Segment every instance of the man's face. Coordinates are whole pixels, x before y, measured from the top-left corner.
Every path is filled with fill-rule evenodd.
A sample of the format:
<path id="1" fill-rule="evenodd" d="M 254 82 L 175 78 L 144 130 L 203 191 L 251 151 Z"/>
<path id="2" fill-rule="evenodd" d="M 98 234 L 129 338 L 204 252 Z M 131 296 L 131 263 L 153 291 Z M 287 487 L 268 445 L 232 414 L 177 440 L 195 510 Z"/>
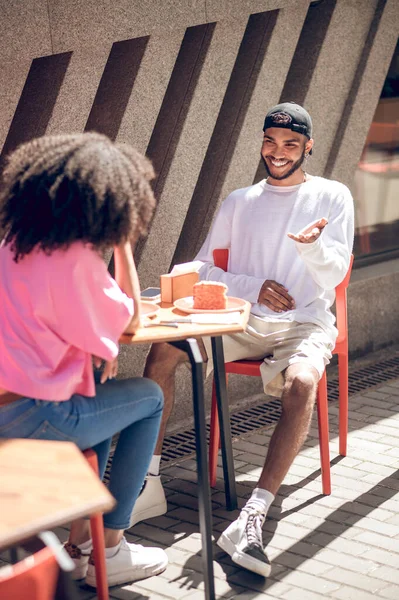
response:
<path id="1" fill-rule="evenodd" d="M 311 148 L 313 144 L 313 140 L 309 140 L 303 135 L 297 132 L 294 132 L 289 129 L 272 127 L 265 130 L 261 152 L 261 154 L 268 176 L 276 180 L 283 180 L 288 178 L 300 168 L 304 160 L 306 154 Z"/>

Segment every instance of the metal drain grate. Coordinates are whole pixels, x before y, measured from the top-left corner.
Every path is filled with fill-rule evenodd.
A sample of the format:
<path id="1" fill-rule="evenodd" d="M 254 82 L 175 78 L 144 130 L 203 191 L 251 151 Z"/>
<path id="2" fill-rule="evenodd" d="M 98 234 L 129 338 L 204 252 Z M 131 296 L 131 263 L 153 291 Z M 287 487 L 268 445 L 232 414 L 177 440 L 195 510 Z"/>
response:
<path id="1" fill-rule="evenodd" d="M 250 408 L 231 414 L 231 428 L 233 437 L 238 437 L 243 434 L 261 429 L 278 421 L 281 413 L 280 400 L 273 400 Z M 354 371 L 349 374 L 349 396 L 382 384 L 390 380 L 399 378 L 399 355 Z M 186 457 L 195 452 L 195 436 L 194 429 L 175 434 L 165 438 L 162 456 L 162 463 L 179 460 Z M 339 386 L 338 379 L 329 378 L 328 383 L 328 397 L 330 401 L 339 400 Z M 209 434 L 209 425 L 206 426 Z"/>
<path id="2" fill-rule="evenodd" d="M 360 392 L 382 384 L 388 381 L 399 377 L 399 355 L 368 366 L 349 373 L 348 384 L 349 382 L 349 395 L 353 395 Z M 339 392 L 338 379 L 328 381 L 328 396 L 329 400 L 338 400 L 339 396 Z"/>
<path id="3" fill-rule="evenodd" d="M 280 403 L 277 399 L 273 401 L 231 414 L 231 418 L 230 416 L 232 436 L 237 438 L 241 435 L 266 426 L 276 422 L 279 418 L 281 411 Z M 169 436 L 165 438 L 161 461 L 165 462 L 177 460 L 195 452 L 195 434 L 194 429 L 186 431 Z M 210 427 L 207 423 L 208 437 Z"/>
<path id="4" fill-rule="evenodd" d="M 231 428 L 233 437 L 238 437 L 243 434 L 264 428 L 278 421 L 281 413 L 280 400 L 273 400 L 250 408 L 231 414 Z M 353 371 L 349 375 L 349 396 L 382 384 L 393 379 L 399 378 L 399 355 Z M 162 458 L 162 464 L 183 459 L 195 453 L 195 437 L 194 428 L 186 431 L 165 437 Z M 339 396 L 338 378 L 328 378 L 328 397 L 330 401 L 338 400 Z M 113 452 L 113 447 L 106 471 L 105 480 L 108 481 L 110 468 Z M 207 430 L 209 436 L 209 424 Z"/>

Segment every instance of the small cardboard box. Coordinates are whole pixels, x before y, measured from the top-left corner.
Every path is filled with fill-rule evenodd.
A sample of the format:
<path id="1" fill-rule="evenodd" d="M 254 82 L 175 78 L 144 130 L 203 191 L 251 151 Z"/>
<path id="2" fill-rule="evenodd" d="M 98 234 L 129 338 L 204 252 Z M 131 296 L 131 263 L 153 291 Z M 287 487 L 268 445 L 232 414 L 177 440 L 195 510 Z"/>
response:
<path id="1" fill-rule="evenodd" d="M 199 276 L 198 272 L 187 272 L 189 273 L 177 274 L 171 274 L 161 275 L 160 281 L 161 293 L 161 302 L 173 303 L 174 301 L 184 297 L 192 296 L 194 284 L 199 281 Z"/>

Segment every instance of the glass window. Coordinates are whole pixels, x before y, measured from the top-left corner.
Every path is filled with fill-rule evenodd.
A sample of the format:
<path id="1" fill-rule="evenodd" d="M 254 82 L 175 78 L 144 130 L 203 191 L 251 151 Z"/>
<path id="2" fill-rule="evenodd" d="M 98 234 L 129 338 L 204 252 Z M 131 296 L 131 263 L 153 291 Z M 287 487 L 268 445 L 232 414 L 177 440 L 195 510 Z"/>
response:
<path id="1" fill-rule="evenodd" d="M 384 86 L 355 176 L 354 193 L 356 216 L 355 247 L 354 252 L 356 257 L 377 256 L 384 258 L 399 251 L 399 41 L 388 72 Z"/>

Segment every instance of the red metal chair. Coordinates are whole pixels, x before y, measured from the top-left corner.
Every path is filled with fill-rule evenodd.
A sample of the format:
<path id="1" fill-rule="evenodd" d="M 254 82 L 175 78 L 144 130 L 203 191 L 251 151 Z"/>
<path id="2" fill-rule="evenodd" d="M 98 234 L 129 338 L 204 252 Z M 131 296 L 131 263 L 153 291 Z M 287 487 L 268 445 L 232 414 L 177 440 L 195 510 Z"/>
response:
<path id="1" fill-rule="evenodd" d="M 353 261 L 352 255 L 349 269 L 345 278 L 336 288 L 336 311 L 338 335 L 333 353 L 338 354 L 339 378 L 339 451 L 342 456 L 346 456 L 347 450 L 348 415 L 348 357 L 347 314 L 347 288 L 349 283 Z M 331 494 L 331 485 L 329 439 L 328 406 L 326 371 L 325 370 L 318 387 L 317 402 L 322 483 L 323 494 L 327 495 Z M 220 439 L 219 421 L 217 408 L 215 384 L 213 384 L 210 430 L 209 460 L 210 483 L 213 488 L 216 483 L 216 475 L 217 461 Z M 260 367 L 263 361 L 255 360 L 240 360 L 225 364 L 226 374 L 231 373 L 252 376 L 260 376 Z M 229 249 L 215 249 L 213 253 L 215 266 L 227 271 Z"/>
<path id="2" fill-rule="evenodd" d="M 96 577 L 97 591 L 98 600 L 109 600 L 109 594 L 106 568 L 105 553 L 104 528 L 103 523 L 103 517 L 102 513 L 97 513 L 94 515 L 90 516 L 90 525 L 92 538 Z M 91 448 L 82 452 L 91 467 L 96 474 L 99 475 L 97 455 Z"/>
<path id="3" fill-rule="evenodd" d="M 0 577 L 0 598 L 16 600 L 53 600 L 57 582 L 59 567 L 52 548 L 45 547 L 24 560 L 12 566 L 11 573 L 4 578 Z M 109 595 L 106 568 L 103 517 L 101 512 L 90 516 L 90 523 L 94 554 L 97 588 L 97 596 L 99 600 L 109 600 Z M 97 455 L 91 448 L 82 453 L 93 470 L 99 476 Z"/>
<path id="4" fill-rule="evenodd" d="M 59 571 L 59 566 L 53 550 L 49 547 L 45 547 L 27 558 L 10 567 L 6 567 L 7 573 L 3 578 L 0 573 L 0 598 L 12 600 L 53 600 L 55 596 Z"/>

